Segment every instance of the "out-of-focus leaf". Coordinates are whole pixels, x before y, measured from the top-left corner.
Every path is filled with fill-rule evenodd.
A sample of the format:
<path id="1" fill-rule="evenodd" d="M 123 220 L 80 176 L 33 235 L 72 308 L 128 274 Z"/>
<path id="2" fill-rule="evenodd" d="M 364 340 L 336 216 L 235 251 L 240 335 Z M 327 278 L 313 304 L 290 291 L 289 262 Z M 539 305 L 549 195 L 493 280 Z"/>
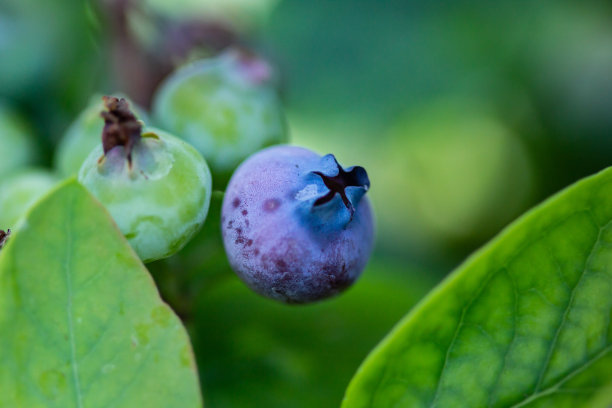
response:
<path id="1" fill-rule="evenodd" d="M 41 201 L 27 216 L 25 223 L 0 252 L 0 386 L 0 406 L 37 408 L 41 407 L 84 408 L 107 407 L 198 407 L 202 405 L 197 375 L 187 334 L 179 320 L 161 300 L 148 273 L 101 205 L 97 202 L 75 181 L 69 181 Z"/>
<path id="2" fill-rule="evenodd" d="M 369 407 L 577 407 L 610 404 L 612 396 L 600 392 L 612 383 L 612 222 L 612 168 L 573 186 L 529 213 L 513 225 L 456 271 L 403 320 L 364 362 L 349 386 L 343 405 L 350 408 Z"/>
<path id="3" fill-rule="evenodd" d="M 487 240 L 527 208 L 534 185 L 530 157 L 520 138 L 491 112 L 483 101 L 463 97 L 445 97 L 409 112 L 395 124 L 388 142 L 381 145 L 377 151 L 378 165 L 372 166 L 371 177 L 379 181 L 378 187 L 371 192 L 378 197 L 381 227 L 389 234 L 382 238 L 402 243 L 402 236 L 408 235 L 413 246 L 419 248 L 430 246 L 438 249 L 468 243 L 477 244 Z M 407 187 L 398 189 L 402 184 Z"/>

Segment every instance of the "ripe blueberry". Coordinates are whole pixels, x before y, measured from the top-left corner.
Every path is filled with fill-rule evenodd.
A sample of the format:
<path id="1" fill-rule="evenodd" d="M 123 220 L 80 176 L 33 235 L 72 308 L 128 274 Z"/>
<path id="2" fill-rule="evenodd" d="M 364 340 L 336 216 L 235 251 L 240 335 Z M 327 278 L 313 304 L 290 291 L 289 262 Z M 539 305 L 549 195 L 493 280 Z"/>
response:
<path id="1" fill-rule="evenodd" d="M 79 171 L 79 179 L 106 208 L 143 262 L 148 262 L 170 256 L 182 248 L 201 227 L 207 215 L 211 194 L 211 176 L 205 160 L 194 148 L 185 142 L 159 130 L 151 128 L 142 133 L 141 125 L 130 111 L 125 99 L 105 98 L 108 111 L 102 113 L 105 120 L 102 146 L 95 147 Z"/>
<path id="2" fill-rule="evenodd" d="M 242 163 L 230 180 L 224 199 L 222 210 L 222 228 L 224 243 L 231 266 L 242 280 L 255 291 L 265 296 L 288 303 L 307 303 L 337 294 L 352 284 L 364 269 L 372 249 L 374 231 L 371 207 L 365 194 L 370 184 L 366 171 L 361 167 L 342 168 L 332 154 L 322 157 L 307 149 L 290 146 L 277 146 L 258 152 Z"/>
<path id="3" fill-rule="evenodd" d="M 197 61 L 178 70 L 163 83 L 154 98 L 153 105 L 153 119 L 158 126 L 171 132 L 190 143 L 205 157 L 211 168 L 217 187 L 223 187 L 238 164 L 251 154 L 269 145 L 285 142 L 287 138 L 286 122 L 273 83 L 272 69 L 265 61 L 256 56 L 245 51 L 233 50 L 214 58 Z"/>

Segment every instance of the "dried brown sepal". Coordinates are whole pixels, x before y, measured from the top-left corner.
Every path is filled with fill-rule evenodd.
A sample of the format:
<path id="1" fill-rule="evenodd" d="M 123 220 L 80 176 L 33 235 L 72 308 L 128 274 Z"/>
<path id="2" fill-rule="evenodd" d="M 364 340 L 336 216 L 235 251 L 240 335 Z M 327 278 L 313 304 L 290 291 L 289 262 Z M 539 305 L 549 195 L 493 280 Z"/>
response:
<path id="1" fill-rule="evenodd" d="M 6 230 L 8 231 L 0 230 L 0 249 L 2 249 L 5 245 L 11 233 L 11 230 L 9 229 Z"/>
<path id="2" fill-rule="evenodd" d="M 115 97 L 104 96 L 103 99 L 106 110 L 100 113 L 105 123 L 102 135 L 103 150 L 105 155 L 112 149 L 117 146 L 124 146 L 128 161 L 131 167 L 132 157 L 132 150 L 135 144 L 141 139 L 142 125 L 129 108 L 128 102 L 123 98 L 119 99 Z"/>

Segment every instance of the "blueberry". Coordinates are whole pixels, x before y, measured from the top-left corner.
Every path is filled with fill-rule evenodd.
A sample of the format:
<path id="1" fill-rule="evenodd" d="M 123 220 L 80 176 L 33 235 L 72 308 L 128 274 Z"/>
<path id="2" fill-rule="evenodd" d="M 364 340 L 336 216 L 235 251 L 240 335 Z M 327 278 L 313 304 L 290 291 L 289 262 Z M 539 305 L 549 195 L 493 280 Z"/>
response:
<path id="1" fill-rule="evenodd" d="M 79 171 L 79 179 L 106 208 L 143 262 L 148 262 L 170 256 L 182 248 L 201 227 L 206 217 L 210 203 L 212 179 L 205 160 L 194 148 L 185 142 L 165 132 L 151 128 L 142 131 L 141 124 L 130 111 L 125 99 L 106 98 L 107 112 L 102 113 L 105 119 L 102 146 L 95 147 Z"/>
<path id="2" fill-rule="evenodd" d="M 225 195 L 222 210 L 222 230 L 225 248 L 231 265 L 240 278 L 255 291 L 265 296 L 288 303 L 307 303 L 335 295 L 350 286 L 362 272 L 370 255 L 374 238 L 373 218 L 369 201 L 365 195 L 370 184 L 366 171 L 361 167 L 342 168 L 332 154 L 322 157 L 307 149 L 290 146 L 275 146 L 258 152 L 243 163 L 232 176 Z"/>
<path id="3" fill-rule="evenodd" d="M 158 126 L 172 132 L 194 146 L 205 157 L 211 168 L 217 188 L 222 188 L 235 168 L 251 154 L 269 145 L 286 142 L 287 136 L 286 124 L 273 82 L 272 70 L 268 63 L 253 54 L 240 50 L 231 50 L 217 57 L 198 61 L 186 66 L 172 74 L 161 86 L 153 99 L 153 119 Z"/>
<path id="4" fill-rule="evenodd" d="M 55 166 L 60 173 L 65 176 L 77 175 L 81 166 L 92 150 L 99 144 L 104 124 L 100 119 L 100 113 L 104 108 L 103 100 L 101 95 L 95 95 L 91 99 L 89 104 L 69 127 L 59 144 L 56 151 L 55 162 Z M 136 107 L 132 107 L 137 119 L 147 121 L 145 112 Z M 132 105 L 128 99 L 126 99 L 130 105 Z"/>
<path id="5" fill-rule="evenodd" d="M 55 175 L 47 170 L 34 168 L 26 168 L 5 177 L 0 180 L 0 228 L 6 228 L 17 229 L 17 224 L 35 202 L 56 185 L 60 179 Z"/>

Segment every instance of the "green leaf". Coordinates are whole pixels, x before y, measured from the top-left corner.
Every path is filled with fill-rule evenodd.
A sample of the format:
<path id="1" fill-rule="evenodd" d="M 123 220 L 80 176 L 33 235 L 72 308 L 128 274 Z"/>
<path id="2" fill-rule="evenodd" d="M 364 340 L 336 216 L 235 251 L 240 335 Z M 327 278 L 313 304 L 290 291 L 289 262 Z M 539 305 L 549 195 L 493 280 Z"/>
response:
<path id="1" fill-rule="evenodd" d="M 524 216 L 454 272 L 409 314 L 366 359 L 348 387 L 342 407 L 554 407 L 605 406 L 611 402 L 612 360 L 612 168 L 576 184 Z"/>
<path id="2" fill-rule="evenodd" d="M 150 276 L 101 205 L 96 201 L 75 181 L 69 181 L 43 199 L 30 213 L 21 229 L 9 241 L 0 254 L 0 407 L 56 407 L 60 408 L 131 407 L 198 407 L 202 405 L 195 366 L 187 334 L 181 323 L 168 306 L 162 302 Z"/>

